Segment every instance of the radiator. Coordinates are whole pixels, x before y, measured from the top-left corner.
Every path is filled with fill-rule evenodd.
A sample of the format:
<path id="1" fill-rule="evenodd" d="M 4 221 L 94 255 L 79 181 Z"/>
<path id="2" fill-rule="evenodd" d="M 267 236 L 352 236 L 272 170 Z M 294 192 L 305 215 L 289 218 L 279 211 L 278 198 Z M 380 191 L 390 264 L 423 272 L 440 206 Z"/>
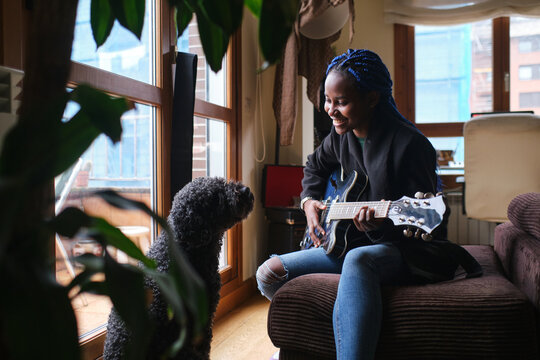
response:
<path id="1" fill-rule="evenodd" d="M 453 242 L 462 245 L 493 245 L 494 230 L 497 224 L 490 222 L 477 220 L 468 218 L 463 212 L 463 196 L 461 192 L 453 192 L 447 194 L 448 205 L 451 209 L 451 213 L 448 224 L 448 239 Z"/>

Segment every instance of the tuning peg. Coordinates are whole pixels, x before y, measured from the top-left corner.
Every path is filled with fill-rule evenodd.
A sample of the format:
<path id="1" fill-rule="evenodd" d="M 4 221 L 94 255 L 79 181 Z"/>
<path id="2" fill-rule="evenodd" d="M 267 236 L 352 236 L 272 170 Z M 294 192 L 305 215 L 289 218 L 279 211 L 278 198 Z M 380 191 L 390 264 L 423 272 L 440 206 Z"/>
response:
<path id="1" fill-rule="evenodd" d="M 432 238 L 431 234 L 425 233 L 424 232 L 421 236 L 422 240 L 426 241 L 427 242 L 431 241 L 432 239 Z"/>
<path id="2" fill-rule="evenodd" d="M 403 235 L 408 238 L 412 237 L 413 233 L 410 227 L 407 227 L 407 228 L 403 230 Z"/>
<path id="3" fill-rule="evenodd" d="M 422 192 L 416 192 L 414 196 L 415 198 L 420 199 L 424 198 L 424 193 Z"/>
<path id="4" fill-rule="evenodd" d="M 433 193 L 429 192 L 427 193 L 425 193 L 424 196 L 425 199 L 432 198 L 434 197 Z"/>
<path id="5" fill-rule="evenodd" d="M 418 229 L 417 229 L 414 235 L 415 238 L 420 238 L 421 234 L 422 234 L 422 230 Z"/>

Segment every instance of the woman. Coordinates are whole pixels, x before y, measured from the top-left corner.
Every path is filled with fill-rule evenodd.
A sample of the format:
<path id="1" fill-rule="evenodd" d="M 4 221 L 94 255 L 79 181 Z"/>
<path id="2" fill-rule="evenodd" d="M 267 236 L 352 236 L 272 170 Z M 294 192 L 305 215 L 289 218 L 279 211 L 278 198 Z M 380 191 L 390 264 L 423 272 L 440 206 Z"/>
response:
<path id="1" fill-rule="evenodd" d="M 375 218 L 373 209 L 362 207 L 352 220 L 358 230 L 352 248 L 341 258 L 330 256 L 321 248 L 319 235 L 325 233 L 319 222 L 319 212 L 326 207 L 319 200 L 324 193 L 330 173 L 340 168 L 346 175 L 355 171 L 368 181 L 357 201 L 395 200 L 405 195 L 412 197 L 416 192 L 435 193 L 438 188 L 435 151 L 429 141 L 397 111 L 391 92 L 392 82 L 388 71 L 378 55 L 368 50 L 349 50 L 334 59 L 328 67 L 325 85 L 325 110 L 332 119 L 333 125 L 331 132 L 308 158 L 304 173 L 301 208 L 305 211 L 310 236 L 316 246 L 310 249 L 272 257 L 260 266 L 257 272 L 257 283 L 262 294 L 271 299 L 279 287 L 292 278 L 309 273 L 341 273 L 333 315 L 334 334 L 338 359 L 373 359 L 380 331 L 382 315 L 381 285 L 420 281 L 430 282 L 451 279 L 463 254 L 455 249 L 444 239 L 446 231 L 445 224 L 441 225 L 435 240 L 428 243 L 418 239 L 405 237 L 401 229 L 394 227 L 390 221 Z M 472 261 L 466 265 L 479 273 L 479 266 Z"/>

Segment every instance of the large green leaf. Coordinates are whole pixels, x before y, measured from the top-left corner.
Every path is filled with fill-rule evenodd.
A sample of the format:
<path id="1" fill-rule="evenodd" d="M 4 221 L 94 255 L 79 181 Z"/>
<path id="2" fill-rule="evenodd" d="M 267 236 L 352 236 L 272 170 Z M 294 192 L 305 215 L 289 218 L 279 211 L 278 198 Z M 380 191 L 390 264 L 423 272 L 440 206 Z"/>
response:
<path id="1" fill-rule="evenodd" d="M 175 320 L 179 325 L 179 336 L 167 351 L 166 357 L 173 358 L 182 346 L 183 346 L 187 336 L 187 322 L 188 318 L 186 313 L 182 294 L 177 287 L 172 276 L 147 268 L 143 268 L 142 271 L 148 276 L 154 280 L 160 289 L 162 295 L 169 306 Z M 196 317 L 192 313 L 191 318 Z"/>
<path id="2" fill-rule="evenodd" d="M 294 22 L 297 18 L 300 0 L 263 0 L 259 25 L 259 44 L 264 57 L 269 63 L 274 63 L 281 58 L 286 42 L 292 31 Z"/>
<path id="3" fill-rule="evenodd" d="M 261 11 L 262 5 L 262 0 L 245 0 L 245 4 L 248 9 L 258 18 L 260 18 Z"/>
<path id="4" fill-rule="evenodd" d="M 184 1 L 179 1 L 176 7 L 176 14 L 177 36 L 179 37 L 181 36 L 191 21 L 193 17 L 193 9 Z"/>
<path id="5" fill-rule="evenodd" d="M 63 113 L 57 109 L 64 110 L 68 97 L 67 92 L 62 99 L 58 99 L 49 107 L 44 107 L 41 112 L 33 112 L 34 116 L 39 117 L 41 121 L 50 125 L 36 129 L 29 129 L 25 121 L 19 122 L 7 135 L 4 148 L 0 160 L 0 176 L 5 177 L 6 181 L 11 177 L 17 177 L 17 181 L 28 186 L 35 186 L 49 181 L 70 167 L 102 132 L 115 142 L 119 141 L 122 133 L 121 116 L 133 106 L 125 98 L 113 98 L 102 92 L 85 85 L 80 85 L 71 94 L 74 100 L 80 104 L 81 108 L 68 122 L 61 122 L 61 117 L 52 122 L 51 117 Z"/>
<path id="6" fill-rule="evenodd" d="M 48 222 L 49 225 L 53 230 L 61 235 L 69 237 L 73 237 L 79 232 L 82 227 L 86 227 L 90 225 L 92 221 L 91 217 L 82 211 L 78 208 L 72 207 L 67 207 L 58 215 Z"/>
<path id="7" fill-rule="evenodd" d="M 106 41 L 111 31 L 114 24 L 115 18 L 112 12 L 110 5 L 109 0 L 92 0 L 91 5 L 91 26 L 94 39 L 98 48 Z"/>
<path id="8" fill-rule="evenodd" d="M 174 235 L 168 224 L 165 219 L 164 219 L 151 210 L 145 203 L 126 198 L 122 196 L 116 192 L 112 190 L 101 190 L 103 191 L 98 191 L 94 194 L 100 197 L 104 200 L 109 204 L 117 208 L 125 210 L 138 210 L 143 212 L 149 216 L 159 224 L 168 234 L 172 238 L 174 238 Z"/>
<path id="9" fill-rule="evenodd" d="M 28 176 L 31 184 L 39 184 L 49 180 L 60 174 L 69 168 L 86 150 L 100 134 L 100 130 L 92 122 L 91 118 L 81 110 L 69 121 L 58 126 L 56 133 L 57 139 L 56 144 L 51 144 L 51 148 L 46 151 L 40 153 L 36 153 L 37 164 L 29 168 Z"/>
<path id="10" fill-rule="evenodd" d="M 139 39 L 141 38 L 142 31 L 144 23 L 145 11 L 145 0 L 109 0 L 114 15 L 121 25 L 130 31 Z"/>
<path id="11" fill-rule="evenodd" d="M 212 70 L 217 73 L 221 70 L 223 58 L 227 50 L 230 34 L 225 33 L 222 28 L 210 21 L 205 13 L 200 8 L 196 12 L 200 38 L 205 56 L 206 56 L 206 60 Z"/>
<path id="12" fill-rule="evenodd" d="M 141 261 L 148 267 L 155 268 L 157 264 L 152 260 L 147 258 L 139 248 L 125 235 L 116 227 L 110 224 L 102 218 L 90 216 L 76 208 L 70 207 L 65 209 L 56 217 L 49 222 L 50 226 L 61 235 L 71 237 L 78 233 L 82 237 L 86 237 L 94 239 L 102 244 L 105 249 L 107 245 L 113 246 L 135 259 Z"/>
<path id="13" fill-rule="evenodd" d="M 220 27 L 224 32 L 227 37 L 233 34 L 238 28 L 242 22 L 244 2 L 243 0 L 230 0 L 226 1 L 220 0 L 202 0 L 202 4 L 209 20 Z"/>
<path id="14" fill-rule="evenodd" d="M 68 292 L 72 289 L 77 286 L 85 286 L 90 283 L 94 275 L 105 272 L 105 262 L 104 257 L 99 257 L 89 253 L 85 253 L 72 259 L 75 260 L 74 261 L 83 265 L 85 269 L 77 275 L 70 283 L 67 287 Z"/>
<path id="15" fill-rule="evenodd" d="M 81 106 L 79 111 L 87 115 L 92 123 L 102 132 L 105 134 L 114 142 L 120 141 L 122 130 L 120 118 L 125 112 L 134 108 L 133 104 L 124 98 L 118 98 L 110 96 L 85 84 L 81 84 L 71 93 L 72 99 Z"/>
<path id="16" fill-rule="evenodd" d="M 144 278 L 142 273 L 137 269 L 132 266 L 117 263 L 111 256 L 105 253 L 105 276 L 107 285 L 107 289 L 114 307 L 127 326 L 131 333 L 131 340 L 125 350 L 127 359 L 142 360 L 146 358 L 147 351 L 151 338 L 153 327 L 148 314 L 146 300 L 146 291 L 144 287 Z"/>

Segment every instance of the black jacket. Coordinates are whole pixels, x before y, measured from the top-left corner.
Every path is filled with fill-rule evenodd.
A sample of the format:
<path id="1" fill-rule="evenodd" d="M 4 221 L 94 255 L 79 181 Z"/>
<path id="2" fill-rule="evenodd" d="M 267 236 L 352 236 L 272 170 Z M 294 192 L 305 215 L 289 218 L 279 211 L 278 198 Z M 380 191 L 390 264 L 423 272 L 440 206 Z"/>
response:
<path id="1" fill-rule="evenodd" d="M 329 176 L 337 168 L 341 167 L 346 175 L 354 171 L 367 175 L 368 181 L 367 186 L 357 200 L 361 201 L 396 200 L 405 195 L 413 198 L 416 191 L 437 193 L 436 153 L 429 140 L 414 127 L 403 121 L 393 121 L 377 118 L 371 124 L 363 148 L 352 131 L 339 136 L 333 128 L 317 149 L 309 156 L 304 171 L 302 198 L 309 196 L 319 200 L 323 196 Z M 389 219 L 379 230 L 366 234 L 369 242 L 390 241 L 398 245 L 413 275 L 417 280 L 431 282 L 452 279 L 459 263 L 473 276 L 481 275 L 480 265 L 462 248 L 447 241 L 446 220 L 438 228 L 431 243 L 418 239 L 404 237 L 402 228 L 395 227 Z M 357 244 L 366 244 L 365 240 L 360 239 Z"/>

